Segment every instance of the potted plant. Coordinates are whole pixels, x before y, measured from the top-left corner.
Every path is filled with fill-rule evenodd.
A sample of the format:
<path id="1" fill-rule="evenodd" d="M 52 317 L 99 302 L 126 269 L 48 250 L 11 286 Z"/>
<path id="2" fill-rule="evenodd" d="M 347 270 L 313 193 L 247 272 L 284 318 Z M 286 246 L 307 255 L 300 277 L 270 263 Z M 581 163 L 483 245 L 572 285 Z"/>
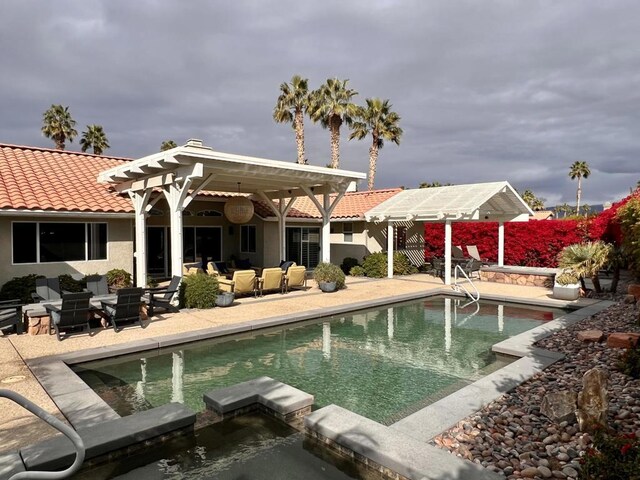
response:
<path id="1" fill-rule="evenodd" d="M 575 300 L 579 297 L 580 289 L 579 277 L 573 270 L 565 269 L 559 274 L 555 276 L 553 291 L 553 297 L 557 299 L 566 300 Z"/>
<path id="2" fill-rule="evenodd" d="M 343 288 L 345 285 L 345 274 L 338 266 L 330 263 L 324 263 L 324 262 L 317 265 L 313 272 L 314 278 L 322 292 L 331 292 Z"/>
<path id="3" fill-rule="evenodd" d="M 226 307 L 230 306 L 233 302 L 235 297 L 233 292 L 227 292 L 219 290 L 216 299 L 216 306 L 221 307 Z"/>

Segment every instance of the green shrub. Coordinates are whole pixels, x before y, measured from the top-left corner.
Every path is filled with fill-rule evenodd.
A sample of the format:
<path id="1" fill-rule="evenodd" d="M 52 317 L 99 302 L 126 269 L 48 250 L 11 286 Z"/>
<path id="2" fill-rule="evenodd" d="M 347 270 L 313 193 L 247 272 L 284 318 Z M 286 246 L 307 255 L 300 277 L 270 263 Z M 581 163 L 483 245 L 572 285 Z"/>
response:
<path id="1" fill-rule="evenodd" d="M 594 433 L 594 448 L 589 448 L 585 456 L 581 459 L 582 467 L 580 471 L 579 478 L 583 480 L 598 480 L 602 479 L 621 480 L 640 479 L 640 442 L 634 433 L 617 436 L 608 433 L 601 428 Z"/>
<path id="2" fill-rule="evenodd" d="M 62 291 L 71 292 L 82 292 L 85 287 L 86 289 L 86 281 L 84 278 L 81 280 L 75 280 L 71 275 L 67 274 L 63 274 L 58 277 L 61 293 Z"/>
<path id="3" fill-rule="evenodd" d="M 198 273 L 184 276 L 181 286 L 185 286 L 183 292 L 184 304 L 187 308 L 197 308 L 202 309 L 211 308 L 215 306 L 219 286 L 218 281 L 214 276 L 207 275 L 203 273 Z"/>
<path id="4" fill-rule="evenodd" d="M 357 259 L 352 257 L 345 257 L 342 262 L 343 263 L 339 266 L 345 274 L 345 275 L 350 274 L 351 269 L 354 267 L 359 265 L 359 263 Z"/>
<path id="5" fill-rule="evenodd" d="M 155 288 L 158 286 L 158 282 L 157 279 L 149 275 L 147 275 L 147 286 L 150 288 Z"/>
<path id="6" fill-rule="evenodd" d="M 361 276 L 365 276 L 365 271 L 363 267 L 359 265 L 355 265 L 357 266 L 352 267 L 349 273 L 349 275 L 358 277 Z"/>
<path id="7" fill-rule="evenodd" d="M 382 278 L 386 277 L 387 273 L 387 254 L 380 252 L 369 255 L 365 257 L 362 265 L 364 272 L 367 277 L 374 278 Z"/>
<path id="8" fill-rule="evenodd" d="M 618 361 L 617 366 L 618 370 L 626 375 L 630 376 L 635 379 L 640 378 L 640 344 L 634 348 L 628 348 L 623 354 Z"/>
<path id="9" fill-rule="evenodd" d="M 46 278 L 41 275 L 31 274 L 23 277 L 15 277 L 4 284 L 0 290 L 0 299 L 7 300 L 20 299 L 21 302 L 26 304 L 33 303 L 32 295 L 30 294 L 36 291 L 35 282 L 37 278 Z"/>
<path id="10" fill-rule="evenodd" d="M 331 282 L 336 282 L 336 288 L 339 289 L 344 288 L 345 284 L 345 275 L 343 271 L 337 266 L 333 264 L 329 263 L 321 262 L 315 268 L 313 273 L 314 279 L 317 283 L 324 282 L 330 283 Z"/>
<path id="11" fill-rule="evenodd" d="M 399 252 L 395 252 L 393 256 L 393 265 L 394 275 L 406 275 L 418 273 L 418 269 L 412 264 L 406 254 Z M 386 254 L 385 259 L 386 261 Z"/>
<path id="12" fill-rule="evenodd" d="M 555 276 L 555 282 L 559 285 L 564 285 L 562 286 L 577 284 L 579 280 L 579 278 L 577 274 L 571 270 L 568 269 Z"/>
<path id="13" fill-rule="evenodd" d="M 598 239 L 598 241 L 573 244 L 563 248 L 558 257 L 558 263 L 561 268 L 569 269 L 576 273 L 580 279 L 591 278 L 596 294 L 602 291 L 599 280 L 599 271 L 609 263 L 613 250 L 613 246 Z"/>
<path id="14" fill-rule="evenodd" d="M 622 245 L 626 256 L 629 262 L 630 269 L 639 280 L 640 278 L 640 198 L 636 197 L 631 199 L 623 206 L 618 209 L 616 217 L 620 224 L 622 232 Z"/>
<path id="15" fill-rule="evenodd" d="M 126 271 L 122 269 L 113 269 L 106 272 L 108 286 L 113 289 L 117 289 L 121 288 L 130 287 L 132 284 L 132 279 L 131 274 Z"/>

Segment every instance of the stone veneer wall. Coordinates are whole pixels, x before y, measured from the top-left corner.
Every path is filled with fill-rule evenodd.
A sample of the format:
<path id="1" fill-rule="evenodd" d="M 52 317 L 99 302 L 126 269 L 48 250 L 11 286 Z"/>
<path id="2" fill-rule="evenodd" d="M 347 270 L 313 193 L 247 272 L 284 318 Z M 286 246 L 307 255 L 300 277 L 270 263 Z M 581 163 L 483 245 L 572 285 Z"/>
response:
<path id="1" fill-rule="evenodd" d="M 497 272 L 480 270 L 480 279 L 483 281 L 526 286 L 545 287 L 549 288 L 553 286 L 554 277 L 551 275 L 539 275 L 520 273 Z"/>

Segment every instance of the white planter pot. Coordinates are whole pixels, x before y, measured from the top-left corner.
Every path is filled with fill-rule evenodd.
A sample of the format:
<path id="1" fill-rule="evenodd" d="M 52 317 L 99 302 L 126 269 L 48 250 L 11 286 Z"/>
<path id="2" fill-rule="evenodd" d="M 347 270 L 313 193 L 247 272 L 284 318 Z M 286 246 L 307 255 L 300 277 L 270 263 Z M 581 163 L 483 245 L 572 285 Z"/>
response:
<path id="1" fill-rule="evenodd" d="M 560 285 L 554 282 L 553 293 L 553 297 L 557 299 L 564 300 L 575 300 L 579 298 L 580 290 L 580 285 L 579 283 L 567 285 Z"/>

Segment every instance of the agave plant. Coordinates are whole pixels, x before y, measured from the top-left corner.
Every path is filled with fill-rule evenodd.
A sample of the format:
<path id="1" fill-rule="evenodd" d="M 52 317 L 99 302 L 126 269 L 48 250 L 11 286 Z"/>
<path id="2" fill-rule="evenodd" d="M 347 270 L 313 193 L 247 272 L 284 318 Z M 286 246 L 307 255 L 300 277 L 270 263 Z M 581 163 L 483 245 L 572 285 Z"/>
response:
<path id="1" fill-rule="evenodd" d="M 584 278 L 591 278 L 596 294 L 602 291 L 598 275 L 599 271 L 609 263 L 612 255 L 612 245 L 601 241 L 596 241 L 570 245 L 564 248 L 560 253 L 558 258 L 560 267 L 566 269 L 570 269 L 576 273 L 579 277 L 583 288 L 585 288 Z"/>

